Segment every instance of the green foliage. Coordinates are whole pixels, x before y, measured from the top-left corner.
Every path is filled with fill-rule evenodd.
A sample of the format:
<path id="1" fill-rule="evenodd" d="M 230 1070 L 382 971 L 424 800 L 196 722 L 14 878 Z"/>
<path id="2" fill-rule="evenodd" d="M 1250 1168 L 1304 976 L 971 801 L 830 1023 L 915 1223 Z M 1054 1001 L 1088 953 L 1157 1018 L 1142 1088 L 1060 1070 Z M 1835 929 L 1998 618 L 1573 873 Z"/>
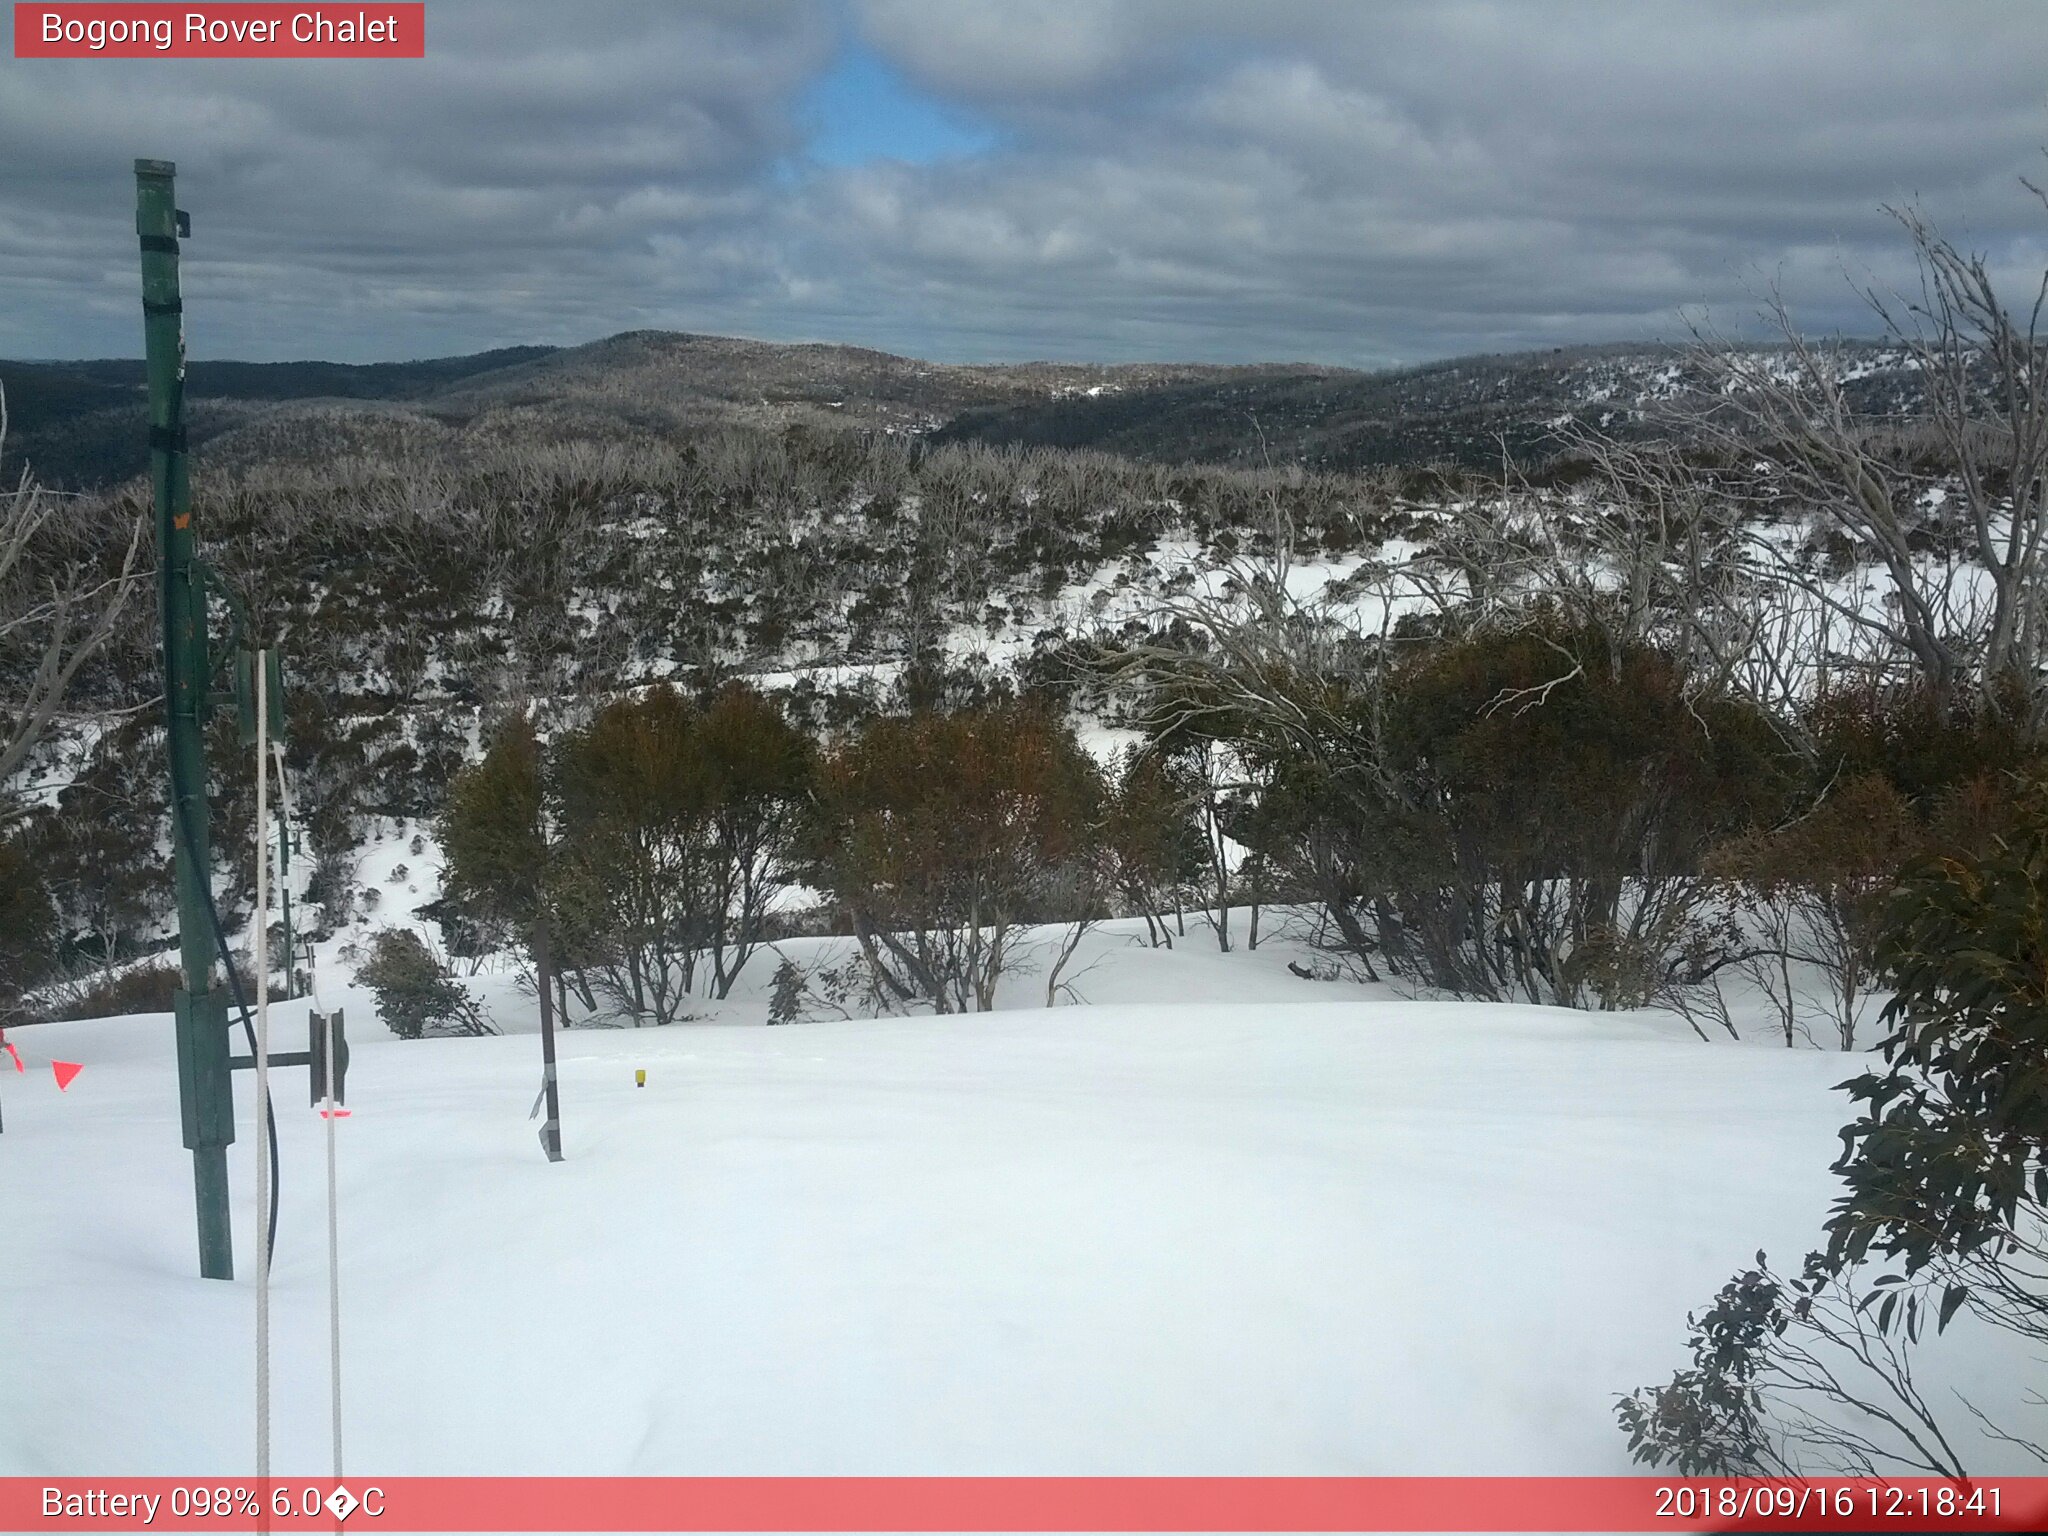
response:
<path id="1" fill-rule="evenodd" d="M 1844 1264 L 1872 1251 L 1903 1260 L 1906 1274 L 2009 1243 L 2048 1206 L 2048 856 L 2048 791 L 2036 788 L 2022 805 L 2014 825 L 1989 853 L 1932 853 L 1910 865 L 1888 907 L 1878 956 L 1894 977 L 1896 992 L 1884 1016 L 1894 1030 L 1882 1044 L 1888 1069 L 1861 1074 L 1845 1086 L 1863 1112 L 1845 1131 L 1841 1171 L 1847 1188 L 1829 1223 L 1831 1256 Z"/>
<path id="2" fill-rule="evenodd" d="M 1092 764 L 1065 725 L 1029 704 L 992 709 L 876 720 L 828 755 L 820 788 L 821 814 L 833 844 L 825 856 L 828 874 L 865 874 L 867 880 L 842 882 L 851 900 L 891 895 L 908 906 L 965 911 L 979 903 L 990 908 L 1024 902 L 1036 877 L 1081 853 L 1100 787 Z"/>
<path id="3" fill-rule="evenodd" d="M 0 841 L 0 1021 L 19 1003 L 22 995 L 47 977 L 53 965 L 57 914 L 31 858 L 12 840 Z"/>
<path id="4" fill-rule="evenodd" d="M 671 1023 L 707 967 L 713 996 L 724 997 L 765 933 L 768 908 L 782 883 L 811 780 L 812 744 L 771 702 L 745 686 L 727 686 L 701 706 L 664 684 L 614 701 L 545 752 L 527 715 L 510 716 L 493 735 L 482 760 L 456 777 L 440 827 L 448 861 L 444 921 L 526 943 L 537 920 L 547 918 L 556 959 L 579 977 L 594 970 L 608 993 L 637 1020 Z"/>
<path id="5" fill-rule="evenodd" d="M 480 761 L 455 775 L 438 829 L 445 862 L 444 895 L 480 918 L 516 926 L 522 933 L 539 916 L 548 857 L 542 822 L 543 766 L 540 744 L 530 718 L 522 711 L 508 715 L 496 728 Z"/>
<path id="6" fill-rule="evenodd" d="M 1788 1327 L 1783 1285 L 1761 1268 L 1744 1273 L 1725 1284 L 1708 1310 L 1688 1316 L 1693 1364 L 1661 1388 L 1646 1389 L 1619 1401 L 1616 1412 L 1634 1460 L 1652 1466 L 1673 1466 L 1681 1476 L 1759 1475 L 1780 1469 L 1764 1427 L 1765 1404 L 1758 1379 L 1767 1373 L 1771 1343 Z"/>
<path id="7" fill-rule="evenodd" d="M 1165 753 L 1128 749 L 1121 754 L 1104 784 L 1100 837 L 1118 896 L 1145 917 L 1156 944 L 1166 932 L 1155 920 L 1173 889 L 1196 876 L 1201 865 L 1200 839 L 1190 813 L 1194 794 Z"/>
<path id="8" fill-rule="evenodd" d="M 1774 1000 L 1789 1047 L 1804 1019 L 1820 1019 L 1843 1050 L 1853 1049 L 1867 994 L 1879 978 L 1876 950 L 1885 901 L 1901 868 L 1930 838 L 1930 828 L 1888 777 L 1868 770 L 1833 783 L 1819 802 L 1788 822 L 1731 838 L 1712 853 L 1707 868 L 1737 895 L 1758 960 L 1746 965 Z M 1791 960 L 1825 983 L 1802 998 L 1791 980 Z"/>
<path id="9" fill-rule="evenodd" d="M 1290 715 L 1327 723 L 1310 736 L 1252 743 L 1270 779 L 1244 831 L 1276 869 L 1317 893 L 1352 949 L 1369 964 L 1374 955 L 1436 987 L 1471 995 L 1578 1004 L 1590 988 L 1612 1007 L 1649 995 L 1665 950 L 1682 933 L 1707 850 L 1720 840 L 1776 816 L 1792 788 L 1792 763 L 1764 715 L 1737 699 L 1695 691 L 1676 659 L 1654 648 L 1535 611 L 1514 628 L 1413 642 L 1389 668 L 1353 679 L 1296 679 Z"/>
<path id="10" fill-rule="evenodd" d="M 2029 771 L 2048 761 L 2043 745 L 2022 726 L 2023 711 L 1978 711 L 1961 704 L 1945 705 L 1926 691 L 1837 690 L 1815 701 L 1801 723 L 1812 739 L 1820 783 L 1869 775 L 1882 776 L 1923 815 L 1932 815 L 1944 798 L 1987 776 Z"/>
<path id="11" fill-rule="evenodd" d="M 1928 832 L 1903 795 L 1885 776 L 1867 771 L 1841 781 L 1812 809 L 1785 825 L 1748 832 L 1721 844 L 1710 861 L 1717 872 L 1748 883 L 1768 897 L 1796 887 L 1816 892 L 1824 902 L 1840 911 L 1844 925 L 1853 930 L 1864 948 L 1874 943 L 1884 903 L 1900 870 L 1924 845 Z"/>
<path id="12" fill-rule="evenodd" d="M 1897 986 L 1886 1013 L 1885 1065 L 1842 1084 L 1861 1111 L 1842 1132 L 1841 1192 L 1827 1223 L 1827 1248 L 1810 1256 L 1801 1278 L 1785 1283 L 1762 1268 L 1733 1280 L 1693 1323 L 1694 1368 L 1620 1402 L 1618 1413 L 1636 1459 L 1703 1475 L 1785 1470 L 1763 1428 L 1770 1415 L 1836 1458 L 1829 1470 L 1871 1471 L 1880 1465 L 1958 1477 L 1965 1471 L 1930 1401 L 1916 1388 L 1909 1358 L 1930 1322 L 1938 1335 L 1965 1309 L 2037 1350 L 2048 1337 L 2048 1297 L 2041 1285 L 2048 1253 L 2048 789 L 2035 784 L 2010 802 L 2011 820 L 1987 851 L 1940 849 L 1911 861 L 1877 911 L 1874 956 Z M 1897 818 L 1904 800 L 1886 779 L 1864 775 L 1863 812 Z M 1823 847 L 1881 847 L 1837 829 Z M 1862 1285 L 1863 1266 L 1881 1257 L 1892 1270 Z M 1990 1434 L 2022 1447 L 2027 1444 L 1978 1412 Z M 1806 1418 L 1801 1403 L 1823 1404 L 1824 1414 Z"/>
<path id="13" fill-rule="evenodd" d="M 1961 1479 L 1968 1471 L 1915 1378 L 1907 1353 L 1919 1338 L 1920 1307 L 1893 1276 L 1881 1277 L 1872 1296 L 1859 1299 L 1849 1282 L 1815 1253 L 1795 1278 L 1774 1274 L 1760 1250 L 1755 1266 L 1725 1283 L 1708 1308 L 1688 1318 L 1693 1364 L 1665 1385 L 1620 1398 L 1616 1411 L 1635 1460 L 1653 1466 L 1673 1466 L 1686 1476 L 1878 1475 L 1900 1471 Z M 1902 1338 L 1885 1336 L 1896 1321 Z"/>
<path id="14" fill-rule="evenodd" d="M 1415 849 L 1444 869 L 1456 863 L 1459 839 L 1480 845 L 1487 859 L 1510 871 L 1601 874 L 1691 863 L 1714 835 L 1752 823 L 1781 804 L 1787 773 L 1767 724 L 1756 712 L 1728 698 L 1694 698 L 1675 659 L 1648 646 L 1619 642 L 1598 627 L 1541 624 L 1424 649 L 1398 672 L 1390 693 L 1388 753 L 1422 816 Z"/>
<path id="15" fill-rule="evenodd" d="M 60 792 L 55 807 L 34 819 L 32 843 L 61 918 L 64 957 L 109 963 L 132 951 L 139 938 L 172 904 L 167 864 L 161 850 L 169 829 L 163 784 L 161 730 L 131 722 L 104 735 Z"/>
<path id="16" fill-rule="evenodd" d="M 445 974 L 443 967 L 423 940 L 409 929 L 384 929 L 371 939 L 369 957 L 356 969 L 356 981 L 374 992 L 380 1017 L 400 1039 L 418 1039 L 430 1034 L 482 1035 L 495 1033 L 465 988 Z"/>
<path id="17" fill-rule="evenodd" d="M 637 1022 L 674 1023 L 692 986 L 699 953 L 711 937 L 706 859 L 715 789 L 696 736 L 697 712 L 678 692 L 666 685 L 608 704 L 586 728 L 563 736 L 553 755 L 550 800 L 557 819 L 552 882 L 566 948 L 597 964 L 613 997 Z"/>
<path id="18" fill-rule="evenodd" d="M 773 703 L 749 688 L 728 684 L 698 716 L 695 745 L 707 765 L 712 786 L 707 859 L 714 996 L 725 997 L 762 938 L 771 901 L 784 884 L 816 772 L 814 744 Z"/>
<path id="19" fill-rule="evenodd" d="M 810 789 L 814 755 L 811 740 L 789 723 L 777 705 L 749 687 L 731 683 L 720 690 L 698 716 L 696 740 L 711 779 L 714 814 L 751 822 L 804 799 Z"/>
<path id="20" fill-rule="evenodd" d="M 772 979 L 770 1003 L 767 1012 L 767 1023 L 771 1025 L 785 1025 L 799 1021 L 807 988 L 803 973 L 786 955 L 779 962 Z"/>

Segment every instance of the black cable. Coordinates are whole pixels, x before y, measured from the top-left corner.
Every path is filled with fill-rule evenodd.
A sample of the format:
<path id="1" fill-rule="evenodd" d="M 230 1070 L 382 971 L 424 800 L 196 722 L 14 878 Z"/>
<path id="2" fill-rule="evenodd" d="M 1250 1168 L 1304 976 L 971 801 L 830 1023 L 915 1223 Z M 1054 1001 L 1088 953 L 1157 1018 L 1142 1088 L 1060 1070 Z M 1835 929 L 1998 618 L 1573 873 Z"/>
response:
<path id="1" fill-rule="evenodd" d="M 213 897 L 209 878 L 205 891 L 209 919 L 252 1058 L 258 1055 L 259 1048 L 242 982 L 225 939 L 223 928 Z M 266 1263 L 273 1259 L 278 1220 L 280 1193 L 280 1166 L 276 1116 L 272 1099 L 266 1087 L 263 1093 L 270 1173 L 266 1241 Z M 256 914 L 256 921 L 264 920 L 266 914 Z"/>
<path id="2" fill-rule="evenodd" d="M 258 1054 L 258 1044 L 242 982 L 226 938 L 213 894 L 210 869 L 200 868 L 181 786 L 177 783 L 178 771 L 175 752 L 171 756 L 175 817 L 186 858 L 195 868 L 213 936 L 245 1034 L 252 1058 Z M 274 1107 L 266 1089 L 264 1096 L 268 1151 L 271 1165 L 270 1200 L 266 1238 L 266 1257 L 273 1257 L 278 1220 L 280 1179 L 279 1147 Z"/>

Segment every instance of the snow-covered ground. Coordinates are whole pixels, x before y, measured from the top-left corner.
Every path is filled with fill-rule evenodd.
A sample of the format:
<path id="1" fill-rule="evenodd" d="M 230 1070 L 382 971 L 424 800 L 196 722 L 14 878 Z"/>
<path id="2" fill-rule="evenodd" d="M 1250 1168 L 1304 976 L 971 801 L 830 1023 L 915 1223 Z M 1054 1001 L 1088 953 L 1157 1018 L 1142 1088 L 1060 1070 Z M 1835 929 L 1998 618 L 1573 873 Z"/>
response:
<path id="1" fill-rule="evenodd" d="M 1114 924 L 1079 955 L 1081 1004 L 979 1016 L 766 1026 L 759 990 L 668 1030 L 571 1029 L 560 1045 L 567 1162 L 544 1162 L 528 1114 L 539 1083 L 538 1045 L 508 976 L 485 979 L 505 1037 L 397 1042 L 350 991 L 352 1116 L 339 1131 L 349 1465 L 379 1473 L 1605 1473 L 1629 1470 L 1612 1400 L 1682 1364 L 1684 1317 L 1760 1247 L 1796 1264 L 1826 1212 L 1842 1056 L 1702 1042 L 1657 1017 L 1403 1000 L 1382 991 L 1288 974 L 1305 950 L 1287 938 L 1225 956 L 1192 924 L 1180 949 L 1154 952 Z M 0 1474 L 231 1474 L 250 1463 L 252 1289 L 196 1279 L 189 1161 L 180 1146 L 170 1020 L 160 1015 L 20 1030 L 28 1076 L 7 1075 L 0 1153 Z M 280 1070 L 284 1202 L 273 1301 L 277 1464 L 313 1473 L 327 1464 L 323 1123 L 304 1105 L 301 1073 Z M 237 1246 L 246 1275 L 254 1224 L 248 1078 L 238 1076 Z M 303 1042 L 304 1003 L 274 1010 L 279 1049 Z M 61 1095 L 45 1063 L 55 1056 L 85 1068 Z M 1023 976 L 1010 1001 L 1043 1000 L 1043 976 Z"/>

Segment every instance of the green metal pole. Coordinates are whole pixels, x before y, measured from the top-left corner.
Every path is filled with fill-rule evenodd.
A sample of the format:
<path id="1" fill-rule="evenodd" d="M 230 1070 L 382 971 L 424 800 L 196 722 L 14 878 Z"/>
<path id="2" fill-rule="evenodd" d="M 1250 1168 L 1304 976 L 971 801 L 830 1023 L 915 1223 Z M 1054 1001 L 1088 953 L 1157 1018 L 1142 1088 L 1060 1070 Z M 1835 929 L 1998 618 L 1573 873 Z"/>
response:
<path id="1" fill-rule="evenodd" d="M 195 541 L 190 508 L 183 419 L 184 345 L 179 279 L 180 218 L 176 210 L 173 163 L 139 159 L 135 164 L 146 342 L 151 470 L 157 543 L 175 871 L 184 987 L 174 999 L 184 1143 L 193 1156 L 200 1272 L 206 1278 L 233 1279 L 233 1259 L 226 1149 L 234 1137 L 225 994 L 212 985 L 214 945 L 210 918 L 208 812 L 203 734 L 208 678 L 205 592 L 194 566 Z"/>

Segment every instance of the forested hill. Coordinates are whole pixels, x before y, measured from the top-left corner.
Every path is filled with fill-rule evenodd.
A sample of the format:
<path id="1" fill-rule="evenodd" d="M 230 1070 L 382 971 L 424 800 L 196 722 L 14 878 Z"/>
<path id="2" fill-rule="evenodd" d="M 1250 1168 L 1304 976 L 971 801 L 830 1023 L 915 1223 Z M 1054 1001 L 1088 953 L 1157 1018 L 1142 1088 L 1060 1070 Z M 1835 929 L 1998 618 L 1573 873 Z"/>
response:
<path id="1" fill-rule="evenodd" d="M 510 347 L 468 356 L 382 364 L 194 362 L 188 375 L 187 426 L 201 468 L 210 455 L 237 462 L 317 459 L 411 427 L 522 431 L 547 438 L 622 439 L 713 422 L 758 425 L 800 423 L 923 435 L 971 408 L 1003 409 L 1070 394 L 1144 392 L 1171 386 L 1219 386 L 1291 376 L 1298 368 L 1156 364 L 1100 365 L 1041 363 L 971 366 L 937 364 L 866 349 L 824 344 L 789 345 L 679 333 L 639 330 L 574 348 Z M 139 360 L 0 363 L 9 408 L 8 465 L 29 463 L 43 483 L 62 489 L 92 488 L 122 481 L 145 467 L 144 371 Z"/>
<path id="2" fill-rule="evenodd" d="M 1677 351 L 1654 345 L 1591 347 L 1460 359 L 1375 374 L 1308 364 L 939 364 L 843 345 L 790 345 L 672 332 L 636 331 L 574 348 L 515 347 L 463 357 L 383 364 L 194 362 L 187 419 L 200 467 L 374 452 L 379 443 L 514 436 L 605 441 L 668 436 L 710 423 L 855 429 L 950 442 L 1090 448 L 1146 461 L 1338 470 L 1445 463 L 1469 468 L 1498 467 L 1503 448 L 1525 462 L 1542 460 L 1573 421 L 1615 431 L 1652 423 L 1696 383 Z M 0 364 L 10 410 L 8 464 L 30 463 L 44 482 L 63 489 L 108 485 L 143 468 L 142 374 L 138 361 Z M 1908 382 L 1897 353 L 1856 344 L 1858 388 L 1882 411 Z"/>
<path id="3" fill-rule="evenodd" d="M 146 375 L 140 358 L 47 362 L 0 361 L 0 386 L 5 392 L 9 428 L 4 469 L 30 462 L 43 482 L 65 488 L 102 485 L 140 473 L 146 464 Z M 470 377 L 546 357 L 556 348 L 517 346 L 457 357 L 356 365 L 317 361 L 276 362 L 193 361 L 188 364 L 187 397 L 198 416 L 196 436 L 205 437 L 238 419 L 238 413 L 222 413 L 224 404 L 260 410 L 263 405 L 314 399 L 374 402 L 422 399 Z"/>

